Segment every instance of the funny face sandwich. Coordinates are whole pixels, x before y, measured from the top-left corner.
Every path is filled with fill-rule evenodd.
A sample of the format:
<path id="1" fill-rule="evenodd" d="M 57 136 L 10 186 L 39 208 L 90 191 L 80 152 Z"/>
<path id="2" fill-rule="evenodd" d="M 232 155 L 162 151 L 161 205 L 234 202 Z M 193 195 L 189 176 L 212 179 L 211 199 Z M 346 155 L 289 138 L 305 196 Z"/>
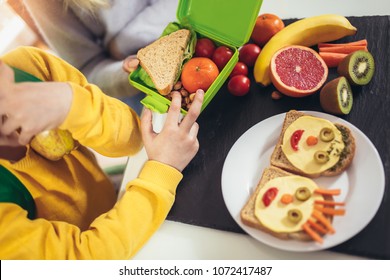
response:
<path id="1" fill-rule="evenodd" d="M 265 169 L 257 186 L 240 213 L 241 221 L 246 225 L 261 230 L 278 238 L 287 240 L 314 241 L 322 244 L 324 235 L 336 233 L 332 225 L 333 216 L 338 215 L 344 215 L 345 209 L 339 208 L 345 204 L 341 202 L 334 202 L 333 196 L 338 195 L 341 191 L 337 189 L 328 190 L 319 188 L 315 182 L 308 178 L 290 173 L 275 167 L 270 167 Z"/>
<path id="2" fill-rule="evenodd" d="M 271 156 L 271 165 L 278 167 L 292 173 L 313 178 L 321 176 L 334 176 L 339 174 L 348 168 L 352 161 L 355 153 L 355 140 L 351 132 L 346 126 L 339 124 L 335 124 L 322 118 L 310 116 L 298 111 L 292 110 L 287 113 L 285 118 L 280 136 L 277 144 Z"/>

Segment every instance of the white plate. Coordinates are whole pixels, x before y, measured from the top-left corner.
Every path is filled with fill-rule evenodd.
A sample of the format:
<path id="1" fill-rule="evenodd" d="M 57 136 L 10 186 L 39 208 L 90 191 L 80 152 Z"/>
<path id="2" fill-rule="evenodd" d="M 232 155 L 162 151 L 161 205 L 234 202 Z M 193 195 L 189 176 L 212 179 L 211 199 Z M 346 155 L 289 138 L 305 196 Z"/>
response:
<path id="1" fill-rule="evenodd" d="M 337 245 L 349 239 L 358 233 L 369 223 L 376 213 L 381 203 L 384 194 L 385 180 L 383 164 L 376 149 L 369 139 L 357 128 L 344 120 L 331 115 L 317 112 L 307 111 L 305 113 L 345 125 L 351 129 L 356 141 L 356 151 L 354 160 L 350 167 L 339 176 L 320 178 L 313 180 L 320 186 L 326 188 L 341 188 L 341 196 L 334 197 L 336 201 L 346 201 L 346 214 L 342 216 L 335 216 L 333 223 L 336 233 L 332 235 L 325 235 L 323 245 L 315 242 L 309 242 L 290 240 L 282 240 L 263 232 L 244 225 L 240 219 L 240 212 L 258 183 L 264 169 L 270 165 L 270 157 L 280 133 L 285 115 L 284 113 L 269 118 L 255 125 L 243 134 L 232 147 L 227 156 L 222 171 L 222 192 L 225 203 L 231 215 L 242 229 L 257 240 L 276 248 L 289 251 L 315 251 L 329 248 Z"/>

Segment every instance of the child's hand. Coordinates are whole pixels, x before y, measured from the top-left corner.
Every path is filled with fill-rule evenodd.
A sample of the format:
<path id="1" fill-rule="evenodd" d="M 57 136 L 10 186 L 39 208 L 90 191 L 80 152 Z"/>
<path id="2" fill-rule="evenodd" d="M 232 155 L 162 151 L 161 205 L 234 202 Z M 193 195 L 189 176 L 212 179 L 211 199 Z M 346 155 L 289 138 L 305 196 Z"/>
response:
<path id="1" fill-rule="evenodd" d="M 143 139 L 146 151 L 149 159 L 161 162 L 171 166 L 177 169 L 181 172 L 195 156 L 199 148 L 199 143 L 197 137 L 199 127 L 196 121 L 200 113 L 203 100 L 204 92 L 198 89 L 193 102 L 187 114 L 181 122 L 179 123 L 181 104 L 181 94 L 174 94 L 172 100 L 165 124 L 161 132 L 157 134 L 153 131 L 152 124 L 152 114 L 149 109 L 145 109 L 141 117 L 141 126 Z"/>
<path id="2" fill-rule="evenodd" d="M 15 83 L 12 69 L 0 60 L 0 116 L 4 116 L 5 120 L 0 128 L 0 136 L 4 139 L 9 138 L 14 139 L 16 130 L 18 133 L 18 141 L 20 145 L 24 145 L 28 144 L 33 136 L 43 131 L 58 127 L 65 119 L 70 109 L 72 100 L 72 89 L 67 83 L 51 82 L 37 82 Z"/>

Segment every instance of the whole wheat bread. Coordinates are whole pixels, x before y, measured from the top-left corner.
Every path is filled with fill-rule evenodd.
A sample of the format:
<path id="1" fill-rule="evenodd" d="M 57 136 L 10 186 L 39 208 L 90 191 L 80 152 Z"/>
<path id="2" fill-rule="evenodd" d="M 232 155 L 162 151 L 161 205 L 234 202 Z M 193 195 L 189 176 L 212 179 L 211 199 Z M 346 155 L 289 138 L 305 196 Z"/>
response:
<path id="1" fill-rule="evenodd" d="M 300 170 L 291 164 L 283 152 L 281 147 L 283 140 L 283 136 L 285 131 L 289 125 L 299 118 L 307 114 L 294 110 L 290 110 L 292 111 L 287 112 L 285 117 L 280 136 L 271 157 L 270 161 L 271 165 L 278 167 L 292 173 L 312 178 L 315 178 L 321 176 L 334 176 L 338 175 L 349 167 L 354 157 L 356 147 L 355 140 L 349 128 L 343 125 L 339 124 L 334 124 L 342 133 L 345 146 L 341 159 L 336 165 L 331 168 L 320 173 L 312 174 L 307 174 L 301 170 Z"/>
<path id="2" fill-rule="evenodd" d="M 185 29 L 181 29 L 168 35 L 162 37 L 145 47 L 139 50 L 137 54 L 141 66 L 151 78 L 158 92 L 163 95 L 167 95 L 172 89 L 183 61 L 183 55 L 189 41 L 191 34 L 189 30 Z"/>
<path id="3" fill-rule="evenodd" d="M 261 178 L 254 191 L 250 196 L 247 202 L 240 212 L 240 216 L 242 223 L 250 227 L 258 229 L 274 236 L 278 238 L 286 240 L 291 239 L 303 241 L 312 241 L 309 235 L 304 232 L 303 230 L 291 233 L 281 232 L 275 232 L 271 230 L 265 226 L 259 221 L 255 215 L 255 204 L 258 194 L 263 186 L 269 181 L 275 178 L 280 177 L 294 175 L 281 169 L 276 167 L 270 166 L 264 170 Z M 332 196 L 323 196 L 325 200 L 333 200 Z M 331 216 L 327 218 L 331 221 Z"/>

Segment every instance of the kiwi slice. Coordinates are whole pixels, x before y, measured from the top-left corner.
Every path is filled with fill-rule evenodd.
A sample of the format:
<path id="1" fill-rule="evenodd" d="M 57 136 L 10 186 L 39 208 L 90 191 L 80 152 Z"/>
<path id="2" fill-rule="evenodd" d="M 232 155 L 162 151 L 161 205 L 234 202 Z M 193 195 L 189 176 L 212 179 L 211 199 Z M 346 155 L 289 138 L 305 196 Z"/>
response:
<path id="1" fill-rule="evenodd" d="M 351 110 L 353 102 L 353 96 L 351 88 L 349 83 L 347 79 L 343 76 L 342 76 L 330 81 L 324 85 L 320 92 L 320 104 L 324 111 L 330 113 L 340 115 L 344 115 L 348 114 Z"/>
<path id="2" fill-rule="evenodd" d="M 359 50 L 352 53 L 346 56 L 340 63 L 338 67 L 337 71 L 341 76 L 345 76 L 348 80 L 351 85 L 364 85 L 368 84 L 371 80 L 373 76 L 375 70 L 375 66 L 374 59 L 371 53 L 363 50 Z"/>

